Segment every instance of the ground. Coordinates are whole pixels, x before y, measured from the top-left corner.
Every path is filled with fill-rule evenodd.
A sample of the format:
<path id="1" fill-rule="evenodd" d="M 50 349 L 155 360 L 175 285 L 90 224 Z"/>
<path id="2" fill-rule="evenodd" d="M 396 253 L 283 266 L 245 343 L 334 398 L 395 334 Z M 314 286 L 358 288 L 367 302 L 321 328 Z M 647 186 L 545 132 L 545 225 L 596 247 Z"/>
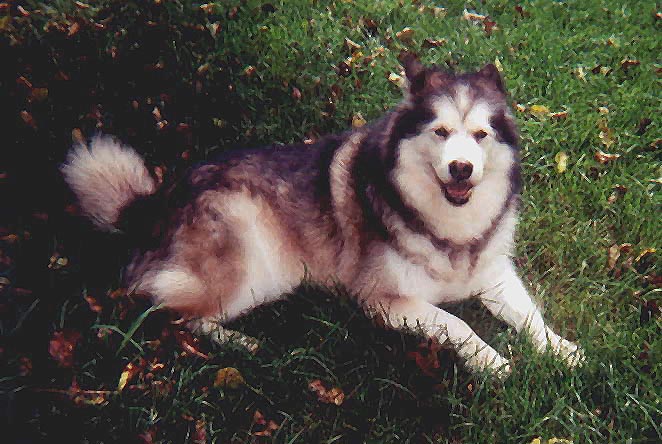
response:
<path id="1" fill-rule="evenodd" d="M 509 443 L 632 443 L 661 441 L 660 339 L 661 158 L 659 34 L 662 14 L 655 2 L 602 0 L 509 2 L 345 1 L 228 1 L 203 4 L 178 0 L 54 2 L 27 1 L 0 3 L 0 107 L 5 125 L 0 172 L 3 211 L 0 216 L 0 386 L 2 426 L 11 442 L 60 442 Z M 79 216 L 56 168 L 72 141 L 103 131 L 134 145 L 160 173 L 175 174 L 219 149 L 310 139 L 369 121 L 400 100 L 398 55 L 403 48 L 418 53 L 423 61 L 461 72 L 494 62 L 503 73 L 521 131 L 525 185 L 516 261 L 553 327 L 585 348 L 586 360 L 580 369 L 568 370 L 552 356 L 532 354 L 530 344 L 471 302 L 453 308 L 514 363 L 512 375 L 504 382 L 467 373 L 450 350 L 411 335 L 387 331 L 364 317 L 341 288 L 322 288 L 306 281 L 287 301 L 264 308 L 231 325 L 262 340 L 262 348 L 255 356 L 235 346 L 220 347 L 189 335 L 171 314 L 149 308 L 149 303 L 126 295 L 119 286 L 129 247 L 121 236 L 97 233 Z"/>

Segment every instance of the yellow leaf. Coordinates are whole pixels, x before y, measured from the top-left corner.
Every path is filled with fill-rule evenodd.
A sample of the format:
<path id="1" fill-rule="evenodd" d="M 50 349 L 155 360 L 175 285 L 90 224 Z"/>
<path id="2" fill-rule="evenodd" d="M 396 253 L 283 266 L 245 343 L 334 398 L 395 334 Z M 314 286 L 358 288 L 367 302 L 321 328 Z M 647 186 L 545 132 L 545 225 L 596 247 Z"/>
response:
<path id="1" fill-rule="evenodd" d="M 557 438 L 551 438 L 548 440 L 548 444 L 573 444 L 573 441 L 567 439 Z"/>
<path id="2" fill-rule="evenodd" d="M 562 173 L 566 171 L 568 162 L 568 156 L 565 152 L 561 151 L 562 152 L 557 153 L 555 157 L 555 160 L 557 164 L 556 168 L 558 173 Z"/>
<path id="3" fill-rule="evenodd" d="M 498 58 L 495 58 L 494 63 L 495 66 L 500 73 L 503 73 L 504 71 L 503 65 L 502 64 Z"/>
<path id="4" fill-rule="evenodd" d="M 535 438 L 529 443 L 532 444 L 541 444 L 541 440 L 538 436 L 537 438 Z"/>
<path id="5" fill-rule="evenodd" d="M 532 105 L 530 108 L 530 112 L 538 117 L 549 114 L 550 112 L 549 108 L 543 105 Z"/>
<path id="6" fill-rule="evenodd" d="M 361 114 L 362 113 L 356 113 L 352 118 L 352 127 L 355 128 L 359 128 L 363 126 L 367 123 L 366 121 Z"/>
<path id="7" fill-rule="evenodd" d="M 221 387 L 225 388 L 236 389 L 241 386 L 245 384 L 245 380 L 241 374 L 236 368 L 230 367 L 220 369 L 217 373 L 214 383 L 214 387 Z"/>
<path id="8" fill-rule="evenodd" d="M 395 73 L 390 73 L 388 77 L 388 80 L 392 83 L 400 87 L 402 87 L 403 83 L 403 78 L 399 75 Z"/>

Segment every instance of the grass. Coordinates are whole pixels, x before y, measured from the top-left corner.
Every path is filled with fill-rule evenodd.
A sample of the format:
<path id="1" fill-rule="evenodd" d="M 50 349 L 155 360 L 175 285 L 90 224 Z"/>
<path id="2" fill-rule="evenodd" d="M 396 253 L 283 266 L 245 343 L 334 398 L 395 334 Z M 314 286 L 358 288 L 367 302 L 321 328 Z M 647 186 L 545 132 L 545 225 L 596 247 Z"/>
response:
<path id="1" fill-rule="evenodd" d="M 661 203 L 659 18 L 654 2 L 584 1 L 536 1 L 521 3 L 519 11 L 511 2 L 446 2 L 444 12 L 431 2 L 332 1 L 218 2 L 201 11 L 198 3 L 169 0 L 150 2 L 89 1 L 89 9 L 63 1 L 43 3 L 25 0 L 22 13 L 13 2 L 1 12 L 0 36 L 6 68 L 0 79 L 0 102 L 12 127 L 6 134 L 2 178 L 5 211 L 1 219 L 2 298 L 0 302 L 3 420 L 10 442 L 100 442 L 465 443 L 530 443 L 535 437 L 567 439 L 576 443 L 653 443 L 662 439 L 660 393 L 660 293 Z M 529 343 L 470 302 L 453 308 L 516 365 L 504 384 L 465 372 L 451 351 L 425 345 L 415 336 L 382 330 L 361 315 L 343 289 L 325 289 L 306 282 L 285 301 L 258 310 L 230 326 L 261 339 L 263 346 L 256 355 L 190 338 L 161 310 L 145 314 L 150 305 L 117 292 L 129 246 L 119 237 L 96 233 L 75 215 L 57 171 L 76 127 L 88 135 L 97 129 L 119 135 L 173 175 L 217 149 L 297 140 L 347 128 L 356 112 L 370 121 L 399 100 L 400 91 L 387 77 L 398 72 L 397 53 L 406 48 L 418 52 L 424 61 L 464 71 L 498 60 L 514 104 L 522 138 L 525 185 L 516 261 L 555 329 L 580 342 L 587 356 L 585 366 L 570 372 L 552 357 L 533 354 Z M 345 392 L 342 405 L 321 403 L 307 386 L 313 379 Z M 49 353 L 49 342 L 64 330 L 70 340 L 81 334 L 69 364 L 66 352 Z M 214 384 L 218 369 L 236 367 L 246 382 L 235 388 Z M 484 22 L 463 19 L 464 8 L 488 16 L 497 26 L 488 36 Z M 121 391 L 117 383 L 130 362 L 139 368 Z M 348 68 L 340 64 L 351 57 L 345 38 L 362 46 Z M 594 160 L 597 150 L 621 156 L 604 164 Z M 412 41 L 403 43 L 395 34 L 408 26 L 414 30 Z M 569 157 L 566 171 L 558 172 L 556 158 L 561 151 Z M 610 246 L 622 246 L 613 267 L 607 266 Z M 424 39 L 443 40 L 440 46 L 425 49 Z M 168 123 L 158 126 L 154 107 Z M 566 118 L 550 117 L 552 112 L 567 112 Z M 650 247 L 658 251 L 637 258 Z M 269 431 L 269 419 L 279 427 Z"/>

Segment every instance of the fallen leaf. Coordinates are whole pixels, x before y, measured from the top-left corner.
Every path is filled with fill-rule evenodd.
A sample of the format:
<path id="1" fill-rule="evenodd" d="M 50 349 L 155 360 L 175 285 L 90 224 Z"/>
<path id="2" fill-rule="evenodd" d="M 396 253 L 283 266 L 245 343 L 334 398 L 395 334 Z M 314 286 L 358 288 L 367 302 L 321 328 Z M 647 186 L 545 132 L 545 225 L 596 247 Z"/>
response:
<path id="1" fill-rule="evenodd" d="M 598 136 L 602 144 L 608 149 L 615 143 L 613 131 L 609 128 L 607 123 L 605 119 L 601 119 L 598 123 L 599 129 L 600 127 L 600 132 Z"/>
<path id="2" fill-rule="evenodd" d="M 598 150 L 594 155 L 595 160 L 602 164 L 606 164 L 619 158 L 621 154 L 612 154 L 606 153 L 600 150 Z"/>
<path id="3" fill-rule="evenodd" d="M 642 118 L 639 123 L 636 131 L 636 135 L 643 135 L 645 132 L 647 128 L 652 122 L 653 121 L 649 118 Z"/>
<path id="4" fill-rule="evenodd" d="M 582 81 L 586 82 L 585 72 L 583 67 L 580 67 L 576 68 L 572 71 L 575 76 Z"/>
<path id="5" fill-rule="evenodd" d="M 491 20 L 488 15 L 483 21 L 483 25 L 484 31 L 487 36 L 490 36 L 494 30 L 498 30 L 497 24 L 496 21 Z"/>
<path id="6" fill-rule="evenodd" d="M 646 248 L 636 257 L 635 262 L 639 262 L 647 256 L 653 254 L 657 251 L 655 248 Z"/>
<path id="7" fill-rule="evenodd" d="M 549 117 L 557 120 L 562 120 L 567 118 L 568 114 L 568 112 L 566 111 L 563 111 L 559 112 L 550 113 L 549 116 Z"/>
<path id="8" fill-rule="evenodd" d="M 609 109 L 606 107 L 602 106 L 598 108 L 598 112 L 602 115 L 605 115 L 609 113 Z"/>
<path id="9" fill-rule="evenodd" d="M 95 298 L 89 295 L 85 295 L 84 298 L 87 302 L 90 309 L 92 311 L 96 313 L 100 313 L 103 311 L 103 307 L 98 302 Z"/>
<path id="10" fill-rule="evenodd" d="M 425 38 L 422 43 L 421 46 L 424 48 L 428 48 L 439 47 L 445 45 L 447 42 L 447 40 L 442 38 L 443 39 L 437 39 Z"/>
<path id="11" fill-rule="evenodd" d="M 363 126 L 367 123 L 365 119 L 363 117 L 361 113 L 355 113 L 352 118 L 352 127 L 355 128 L 359 128 Z"/>
<path id="12" fill-rule="evenodd" d="M 549 108 L 543 105 L 532 105 L 529 109 L 532 114 L 538 117 L 544 116 L 549 114 L 550 112 Z"/>
<path id="13" fill-rule="evenodd" d="M 57 361 L 59 366 L 65 368 L 69 368 L 73 366 L 74 362 L 74 353 L 77 344 L 81 338 L 81 333 L 77 331 L 69 329 L 65 329 L 61 331 L 54 332 L 53 336 L 49 343 L 49 354 Z"/>
<path id="14" fill-rule="evenodd" d="M 612 187 L 613 191 L 609 198 L 607 200 L 609 204 L 612 204 L 617 200 L 625 195 L 627 191 L 627 187 L 624 186 L 619 184 L 617 184 Z"/>
<path id="15" fill-rule="evenodd" d="M 405 27 L 400 31 L 396 33 L 396 37 L 400 40 L 406 43 L 410 43 L 412 41 L 414 34 L 415 33 L 413 29 L 409 27 Z"/>
<path id="16" fill-rule="evenodd" d="M 236 389 L 245 384 L 245 380 L 239 370 L 233 367 L 226 367 L 218 370 L 214 383 L 213 382 L 214 387 L 220 387 L 225 388 Z"/>
<path id="17" fill-rule="evenodd" d="M 632 251 L 632 244 L 628 243 L 621 244 L 615 244 L 609 247 L 608 251 L 607 266 L 608 270 L 613 270 L 615 267 L 618 260 L 622 254 L 626 254 Z"/>
<path id="18" fill-rule="evenodd" d="M 118 383 L 117 390 L 121 392 L 130 381 L 139 373 L 143 371 L 146 365 L 146 361 L 141 357 L 137 363 L 130 362 L 126 366 L 120 376 Z"/>
<path id="19" fill-rule="evenodd" d="M 348 38 L 345 38 L 344 42 L 346 47 L 351 52 L 349 53 L 353 53 L 357 51 L 362 48 L 362 46 Z"/>
<path id="20" fill-rule="evenodd" d="M 260 426 L 265 426 L 262 430 L 254 432 L 253 433 L 254 436 L 265 436 L 270 437 L 274 431 L 279 429 L 279 425 L 272 420 L 267 421 L 262 413 L 257 409 L 254 414 L 253 420 L 254 424 Z"/>
<path id="21" fill-rule="evenodd" d="M 90 7 L 91 6 L 87 4 L 79 1 L 74 1 L 75 6 L 80 9 L 89 9 Z"/>
<path id="22" fill-rule="evenodd" d="M 626 71 L 632 66 L 636 66 L 640 65 L 640 61 L 635 59 L 626 59 L 628 58 L 621 60 L 620 65 L 622 69 Z"/>
<path id="23" fill-rule="evenodd" d="M 193 444 L 207 444 L 207 426 L 205 420 L 197 420 L 195 424 L 195 432 L 193 436 Z"/>
<path id="24" fill-rule="evenodd" d="M 566 171 L 569 157 L 568 156 L 565 152 L 561 151 L 562 152 L 557 153 L 554 159 L 555 159 L 556 165 L 556 169 L 558 173 L 562 173 Z"/>
<path id="25" fill-rule="evenodd" d="M 479 14 L 475 12 L 471 12 L 466 9 L 463 12 L 463 19 L 469 21 L 481 21 L 481 22 L 487 18 L 487 16 L 485 15 Z"/>
<path id="26" fill-rule="evenodd" d="M 402 87 L 404 83 L 403 77 L 395 73 L 391 72 L 388 77 L 388 80 L 399 87 Z"/>
<path id="27" fill-rule="evenodd" d="M 328 390 L 319 379 L 315 379 L 309 383 L 309 389 L 314 392 L 317 396 L 319 401 L 325 403 L 330 404 L 334 404 L 340 406 L 344 401 L 345 395 L 341 388 L 335 387 Z"/>
<path id="28" fill-rule="evenodd" d="M 196 347 L 199 341 L 196 337 L 195 339 L 192 334 L 188 331 L 182 330 L 178 330 L 175 334 L 178 343 L 182 348 L 184 350 L 184 354 L 188 354 L 192 355 L 197 356 L 203 359 L 208 360 L 209 356 L 199 351 Z"/>
<path id="29" fill-rule="evenodd" d="M 70 37 L 76 34 L 80 29 L 80 25 L 78 22 L 74 22 L 69 26 L 67 34 Z"/>
<path id="30" fill-rule="evenodd" d="M 438 372 L 441 366 L 438 357 L 438 353 L 442 348 L 441 344 L 436 340 L 431 339 L 422 341 L 418 344 L 416 351 L 410 352 L 407 353 L 407 358 L 414 360 L 418 368 L 426 375 L 435 378 L 439 377 Z"/>

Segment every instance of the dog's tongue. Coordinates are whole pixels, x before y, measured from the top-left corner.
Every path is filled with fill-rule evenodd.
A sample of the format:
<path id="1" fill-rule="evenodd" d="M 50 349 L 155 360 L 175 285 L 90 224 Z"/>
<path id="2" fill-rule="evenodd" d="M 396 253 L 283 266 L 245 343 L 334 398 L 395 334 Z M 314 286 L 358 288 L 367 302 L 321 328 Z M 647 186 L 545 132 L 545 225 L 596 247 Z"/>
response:
<path id="1" fill-rule="evenodd" d="M 448 193 L 454 196 L 462 196 L 466 194 L 472 187 L 470 183 L 466 182 L 456 182 L 454 183 L 450 183 L 446 185 L 446 189 Z"/>

